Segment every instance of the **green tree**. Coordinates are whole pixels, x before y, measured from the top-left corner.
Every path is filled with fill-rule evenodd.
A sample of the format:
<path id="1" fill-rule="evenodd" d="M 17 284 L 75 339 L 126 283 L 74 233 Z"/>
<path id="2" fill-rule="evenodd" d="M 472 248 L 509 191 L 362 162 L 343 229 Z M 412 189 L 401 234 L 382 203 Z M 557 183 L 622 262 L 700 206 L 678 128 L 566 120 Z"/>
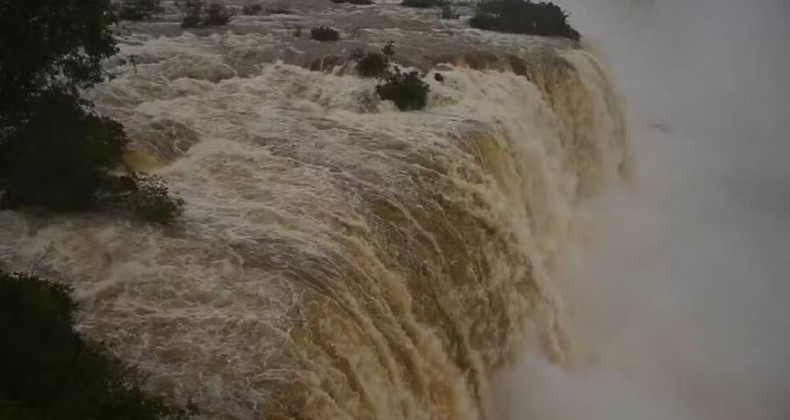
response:
<path id="1" fill-rule="evenodd" d="M 79 97 L 80 91 L 91 87 L 108 77 L 102 65 L 103 61 L 117 52 L 111 26 L 117 21 L 111 0 L 0 0 L 0 209 L 39 206 L 59 211 L 86 210 L 113 197 L 116 202 L 127 203 L 126 210 L 144 219 L 164 223 L 171 221 L 181 213 L 183 202 L 171 197 L 166 187 L 143 188 L 135 182 L 141 177 L 130 176 L 122 165 L 122 157 L 128 142 L 122 126 L 113 120 L 95 115 L 91 104 Z"/>
<path id="2" fill-rule="evenodd" d="M 143 20 L 150 19 L 164 11 L 160 0 L 117 0 L 117 5 L 118 17 L 124 20 L 138 21 Z"/>
<path id="3" fill-rule="evenodd" d="M 572 28 L 568 21 L 568 15 L 562 8 L 552 2 L 539 2 L 535 3 L 530 0 L 481 0 L 477 5 L 475 14 L 470 21 L 470 25 L 476 28 L 501 32 L 547 36 L 556 36 L 568 38 L 577 41 L 581 38 L 579 32 Z"/>
<path id="4" fill-rule="evenodd" d="M 6 135 L 9 130 L 23 122 L 37 105 L 37 101 L 48 92 L 58 92 L 76 97 L 78 90 L 90 87 L 104 79 L 105 74 L 101 62 L 117 52 L 111 26 L 115 21 L 110 0 L 0 0 L 0 99 L 0 127 Z"/>
<path id="5" fill-rule="evenodd" d="M 83 105 L 68 94 L 48 92 L 39 97 L 36 105 L 24 123 L 14 128 L 14 133 L 0 145 L 0 186 L 4 191 L 0 203 L 0 208 L 15 208 L 33 205 L 42 206 L 59 211 L 84 210 L 93 206 L 99 198 L 97 194 L 112 183 L 111 171 L 118 166 L 127 142 L 122 126 L 115 121 L 88 113 L 83 109 Z"/>
<path id="6" fill-rule="evenodd" d="M 109 178 L 109 171 L 118 167 L 127 139 L 120 124 L 97 116 L 90 112 L 88 103 L 79 99 L 79 91 L 90 87 L 106 78 L 101 62 L 117 52 L 110 25 L 115 22 L 110 0 L 0 0 L 0 128 L 0 187 L 3 191 L 0 207 L 9 208 L 32 205 L 39 205 L 58 210 L 80 210 L 93 205 L 99 190 Z"/>
<path id="7" fill-rule="evenodd" d="M 73 328 L 77 305 L 71 297 L 71 291 L 68 287 L 29 275 L 13 275 L 0 271 L 0 374 L 0 420 L 83 420 L 87 419 L 130 420 L 186 419 L 188 412 L 170 405 L 163 399 L 146 395 L 139 390 L 139 375 L 109 354 L 102 345 L 83 339 Z"/>

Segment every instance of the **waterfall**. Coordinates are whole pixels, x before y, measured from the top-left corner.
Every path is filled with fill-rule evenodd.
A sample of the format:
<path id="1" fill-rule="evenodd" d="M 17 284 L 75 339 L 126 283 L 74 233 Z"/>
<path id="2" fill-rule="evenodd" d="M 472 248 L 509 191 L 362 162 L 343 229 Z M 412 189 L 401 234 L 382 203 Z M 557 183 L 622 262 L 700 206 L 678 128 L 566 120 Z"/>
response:
<path id="1" fill-rule="evenodd" d="M 519 346 L 531 341 L 561 365 L 574 345 L 552 280 L 567 248 L 578 239 L 578 211 L 607 184 L 629 178 L 630 155 L 624 114 L 603 62 L 590 46 L 572 47 L 554 41 L 531 40 L 516 53 L 434 58 L 430 68 L 443 74 L 443 82 L 427 77 L 432 89 L 426 111 L 402 113 L 373 95 L 375 81 L 358 78 L 340 64 L 324 72 L 311 71 L 286 59 L 264 60 L 277 41 L 271 35 L 226 33 L 203 37 L 142 35 L 122 46 L 121 55 L 135 56 L 135 65 L 115 63 L 116 78 L 87 93 L 102 113 L 123 122 L 134 144 L 125 162 L 163 177 L 187 203 L 185 219 L 171 228 L 152 227 L 99 214 L 44 216 L 0 212 L 0 257 L 23 268 L 32 266 L 74 286 L 82 306 L 80 327 L 147 375 L 146 388 L 196 405 L 206 419 L 483 419 L 488 378 L 513 360 Z"/>

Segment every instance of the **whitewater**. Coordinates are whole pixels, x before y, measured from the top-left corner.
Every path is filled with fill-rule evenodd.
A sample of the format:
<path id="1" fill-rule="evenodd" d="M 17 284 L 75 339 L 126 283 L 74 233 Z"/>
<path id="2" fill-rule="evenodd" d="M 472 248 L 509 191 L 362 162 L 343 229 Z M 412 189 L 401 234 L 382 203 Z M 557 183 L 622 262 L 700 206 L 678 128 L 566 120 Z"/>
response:
<path id="1" fill-rule="evenodd" d="M 122 122 L 133 143 L 124 161 L 132 168 L 160 175 L 186 203 L 184 219 L 172 227 L 157 227 L 101 214 L 55 216 L 7 211 L 0 213 L 0 258 L 12 269 L 34 271 L 73 285 L 81 305 L 80 330 L 144 373 L 146 390 L 195 405 L 205 419 L 297 418 L 312 419 L 491 419 L 490 381 L 514 361 L 525 346 L 533 346 L 559 367 L 574 357 L 574 339 L 555 283 L 571 247 L 583 240 L 591 222 L 586 205 L 606 189 L 626 186 L 633 170 L 625 114 L 604 60 L 593 43 L 489 33 L 467 28 L 462 22 L 440 21 L 436 11 L 415 10 L 385 3 L 364 7 L 305 1 L 291 3 L 294 14 L 237 18 L 228 28 L 182 32 L 172 14 L 161 22 L 138 24 L 119 34 L 120 55 L 106 64 L 115 78 L 86 93 L 100 113 Z M 426 72 L 431 89 L 426 111 L 402 112 L 374 95 L 375 80 L 358 78 L 347 58 L 357 46 L 378 50 L 388 41 L 394 41 L 397 63 Z M 331 44 L 309 41 L 297 28 L 330 23 L 341 30 L 344 40 Z"/>

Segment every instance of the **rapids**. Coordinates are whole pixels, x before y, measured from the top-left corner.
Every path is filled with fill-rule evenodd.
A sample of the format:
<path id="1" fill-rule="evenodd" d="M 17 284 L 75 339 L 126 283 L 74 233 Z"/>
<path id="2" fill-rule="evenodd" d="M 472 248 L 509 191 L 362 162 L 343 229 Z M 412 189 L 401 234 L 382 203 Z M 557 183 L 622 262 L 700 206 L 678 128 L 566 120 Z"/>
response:
<path id="1" fill-rule="evenodd" d="M 489 377 L 510 363 L 524 342 L 535 342 L 558 364 L 572 352 L 573 337 L 564 327 L 562 304 L 552 285 L 554 273 L 585 222 L 579 209 L 606 184 L 628 179 L 631 166 L 626 126 L 618 95 L 594 45 L 476 31 L 456 22 L 442 22 L 429 11 L 416 11 L 389 4 L 358 7 L 306 0 L 294 3 L 294 15 L 241 18 L 220 31 L 185 33 L 171 20 L 134 26 L 120 37 L 122 59 L 107 63 L 116 78 L 86 93 L 101 113 L 123 122 L 134 144 L 126 163 L 161 176 L 187 202 L 184 219 L 174 227 L 161 228 L 99 214 L 46 216 L 12 212 L 0 212 L 0 259 L 14 269 L 32 269 L 73 285 L 82 305 L 80 327 L 91 337 L 105 341 L 117 355 L 147 374 L 146 388 L 196 405 L 206 419 L 294 418 L 325 419 L 485 419 Z M 444 75 L 443 83 L 427 77 L 432 89 L 426 111 L 403 113 L 373 94 L 374 81 L 358 78 L 344 60 L 357 45 L 378 49 L 389 39 L 395 42 L 397 62 Z M 329 46 L 292 35 L 297 24 L 329 23 L 361 34 Z"/>

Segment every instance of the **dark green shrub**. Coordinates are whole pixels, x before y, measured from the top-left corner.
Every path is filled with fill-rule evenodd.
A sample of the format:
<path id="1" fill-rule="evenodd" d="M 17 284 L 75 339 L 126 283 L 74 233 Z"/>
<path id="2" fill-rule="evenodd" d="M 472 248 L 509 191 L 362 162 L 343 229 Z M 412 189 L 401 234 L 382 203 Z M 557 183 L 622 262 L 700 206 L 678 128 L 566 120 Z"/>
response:
<path id="1" fill-rule="evenodd" d="M 204 0 L 176 0 L 175 3 L 182 15 L 181 27 L 220 26 L 227 24 L 233 16 L 230 10 L 224 3 L 216 1 L 206 4 Z"/>
<path id="2" fill-rule="evenodd" d="M 181 26 L 185 28 L 194 28 L 198 27 L 202 25 L 202 20 L 201 18 L 194 15 L 188 15 L 183 17 L 182 21 Z"/>
<path id="3" fill-rule="evenodd" d="M 203 0 L 176 0 L 175 4 L 182 16 L 181 27 L 191 28 L 198 27 L 203 24 L 205 12 L 205 4 Z"/>
<path id="4" fill-rule="evenodd" d="M 395 66 L 393 70 L 389 72 L 385 76 L 385 80 L 376 87 L 376 91 L 381 99 L 386 100 L 392 100 L 400 110 L 405 111 L 423 109 L 427 103 L 427 96 L 429 89 L 429 85 L 425 83 L 417 71 L 406 73 L 402 73 L 399 67 Z"/>
<path id="5" fill-rule="evenodd" d="M 163 7 L 160 4 L 160 0 L 120 0 L 118 7 L 118 15 L 120 19 L 127 20 L 137 21 L 150 19 L 164 11 Z"/>
<path id="6" fill-rule="evenodd" d="M 451 20 L 460 18 L 460 14 L 456 13 L 452 6 L 452 2 L 449 0 L 439 0 L 438 4 L 441 9 L 441 18 Z"/>
<path id="7" fill-rule="evenodd" d="M 355 67 L 358 74 L 363 77 L 372 77 L 381 78 L 385 76 L 389 70 L 394 51 L 393 43 L 390 41 L 382 48 L 381 52 L 367 53 L 360 49 L 355 52 L 351 58 L 358 62 Z"/>
<path id="8" fill-rule="evenodd" d="M 84 104 L 70 96 L 52 94 L 42 98 L 39 106 L 27 124 L 16 129 L 15 134 L 0 145 L 0 208 L 43 207 L 58 211 L 78 211 L 108 205 L 112 207 L 120 205 L 132 215 L 144 220 L 167 224 L 183 212 L 183 200 L 170 195 L 166 186 L 158 179 L 136 174 L 116 175 L 121 169 L 121 158 L 127 146 L 127 139 L 120 124 L 110 119 L 97 116 L 86 109 Z"/>
<path id="9" fill-rule="evenodd" d="M 134 175 L 131 179 L 134 184 L 128 184 L 127 191 L 121 200 L 123 208 L 133 216 L 145 221 L 166 224 L 171 223 L 183 213 L 184 201 L 172 195 L 164 182 L 156 176 Z"/>
<path id="10" fill-rule="evenodd" d="M 34 0 L 16 1 L 0 0 L 0 209 L 37 206 L 59 211 L 85 210 L 119 198 L 120 193 L 138 188 L 134 181 L 125 189 L 119 189 L 119 181 L 126 178 L 114 175 L 122 169 L 122 157 L 128 142 L 122 126 L 113 120 L 95 115 L 89 102 L 79 99 L 79 93 L 106 78 L 101 62 L 117 51 L 110 26 L 115 22 L 111 0 Z M 138 5 L 158 5 L 158 1 L 136 0 Z"/>
<path id="11" fill-rule="evenodd" d="M 336 41 L 340 39 L 339 32 L 331 28 L 327 27 L 317 27 L 311 29 L 310 38 L 314 40 L 321 41 Z"/>
<path id="12" fill-rule="evenodd" d="M 356 68 L 357 73 L 363 77 L 373 77 L 380 78 L 385 74 L 389 66 L 389 59 L 381 53 L 366 53 L 357 61 Z"/>
<path id="13" fill-rule="evenodd" d="M 361 77 L 375 77 L 380 80 L 376 87 L 377 94 L 383 100 L 392 100 L 400 110 L 405 111 L 422 109 L 426 106 L 429 87 L 417 71 L 403 73 L 398 66 L 392 64 L 392 59 L 395 53 L 393 43 L 390 41 L 385 44 L 380 53 L 366 53 L 361 49 L 354 52 L 351 58 L 356 61 L 356 70 Z"/>
<path id="14" fill-rule="evenodd" d="M 288 8 L 286 3 L 282 2 L 276 3 L 274 7 L 268 9 L 264 9 L 263 5 L 257 2 L 252 2 L 245 4 L 242 8 L 242 15 L 260 15 L 264 13 L 269 14 L 292 14 L 291 10 Z"/>
<path id="15" fill-rule="evenodd" d="M 230 21 L 232 14 L 230 10 L 223 3 L 217 2 L 211 2 L 205 9 L 205 15 L 203 19 L 203 25 L 212 26 L 219 26 L 226 25 Z"/>
<path id="16" fill-rule="evenodd" d="M 40 104 L 39 97 L 47 92 L 61 92 L 73 95 L 103 80 L 107 76 L 101 62 L 115 54 L 117 50 L 112 30 L 116 18 L 110 0 L 0 0 L 0 142 L 28 119 L 33 108 Z"/>
<path id="17" fill-rule="evenodd" d="M 83 104 L 68 94 L 50 94 L 40 98 L 26 124 L 15 128 L 14 134 L 0 144 L 0 208 L 15 208 L 31 206 L 41 206 L 60 211 L 83 210 L 94 206 L 98 194 L 108 186 L 112 171 L 119 167 L 127 142 L 122 126 L 115 121 L 97 116 L 86 110 Z"/>
<path id="18" fill-rule="evenodd" d="M 504 32 L 548 36 L 559 36 L 575 40 L 580 40 L 580 34 L 567 23 L 568 15 L 558 6 L 549 2 L 533 3 L 527 0 L 483 0 L 478 6 L 475 16 L 470 20 L 471 26 L 481 29 Z"/>
<path id="19" fill-rule="evenodd" d="M 259 3 L 248 3 L 243 6 L 242 10 L 242 14 L 245 15 L 258 15 L 262 13 L 263 11 L 263 5 Z"/>
<path id="20" fill-rule="evenodd" d="M 71 291 L 68 287 L 27 275 L 11 274 L 0 272 L 0 334 L 4 338 L 0 347 L 0 419 L 51 420 L 114 419 L 133 420 L 184 419 L 190 417 L 186 411 L 169 405 L 163 399 L 145 394 L 139 390 L 139 375 L 112 356 L 99 344 L 84 340 L 74 329 L 73 324 L 77 305 L 70 295 Z"/>
<path id="21" fill-rule="evenodd" d="M 437 6 L 440 0 L 403 0 L 401 5 L 409 7 L 422 8 L 432 8 Z"/>
<path id="22" fill-rule="evenodd" d="M 267 10 L 268 15 L 269 14 L 290 14 L 292 13 L 285 3 L 279 2 L 274 6 L 274 7 Z"/>

